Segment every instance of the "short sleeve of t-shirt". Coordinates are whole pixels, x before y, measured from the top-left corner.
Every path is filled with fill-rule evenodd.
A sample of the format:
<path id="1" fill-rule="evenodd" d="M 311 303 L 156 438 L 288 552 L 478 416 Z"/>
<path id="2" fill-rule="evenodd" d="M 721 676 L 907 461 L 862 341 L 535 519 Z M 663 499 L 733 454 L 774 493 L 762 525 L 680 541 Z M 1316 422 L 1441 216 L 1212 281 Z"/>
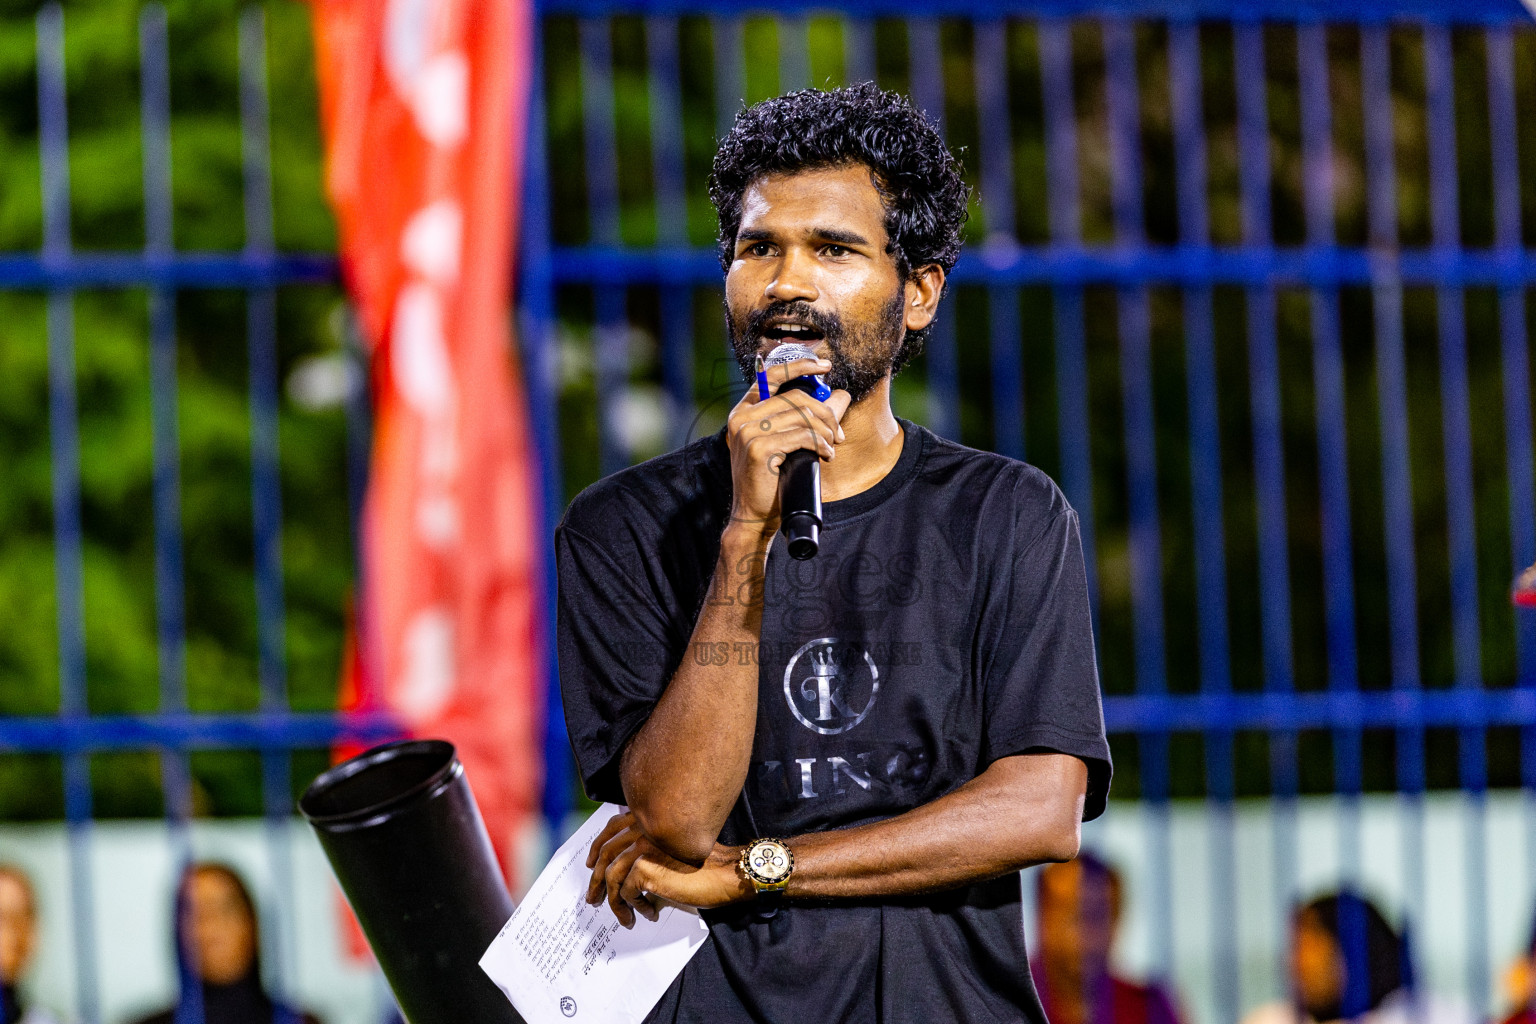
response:
<path id="1" fill-rule="evenodd" d="M 981 755 L 984 765 L 1007 756 L 1033 751 L 1054 751 L 1078 757 L 1087 764 L 1089 776 L 1083 820 L 1096 818 L 1105 808 L 1111 772 L 1093 644 L 1087 587 L 1077 516 L 1042 473 L 1015 489 L 1016 523 L 1012 556 L 996 583 L 999 598 L 986 602 L 978 632 L 988 654 L 982 666 L 986 715 Z"/>
<path id="2" fill-rule="evenodd" d="M 571 743 L 586 793 L 594 800 L 625 803 L 616 763 L 622 748 L 648 717 L 673 671 L 680 654 L 669 617 L 661 610 L 656 596 L 646 590 L 645 576 L 621 565 L 607 549 L 565 524 L 554 534 L 558 580 L 557 641 L 563 703 Z"/>

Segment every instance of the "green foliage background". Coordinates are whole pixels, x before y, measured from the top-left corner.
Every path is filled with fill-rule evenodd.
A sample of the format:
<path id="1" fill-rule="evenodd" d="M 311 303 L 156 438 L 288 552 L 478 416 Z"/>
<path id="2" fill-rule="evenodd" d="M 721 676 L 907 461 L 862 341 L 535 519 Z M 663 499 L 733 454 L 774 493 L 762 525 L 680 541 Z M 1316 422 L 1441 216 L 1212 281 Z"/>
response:
<path id="1" fill-rule="evenodd" d="M 1006 140 L 1013 164 L 1013 224 L 1001 224 L 984 193 L 973 201 L 964 262 L 999 228 L 1028 245 L 1050 241 L 1039 35 L 1027 19 L 1007 24 L 1008 132 L 980 124 L 973 25 L 945 19 L 939 33 L 946 138 L 977 187 L 980 150 Z M 1310 297 L 1304 289 L 1284 288 L 1276 306 L 1295 686 L 1313 692 L 1329 686 Z M 1098 655 L 1105 693 L 1126 695 L 1137 687 L 1129 574 L 1128 494 L 1115 289 L 1095 286 L 1085 293 L 1093 508 L 1101 612 Z M 1430 689 L 1454 684 L 1449 550 L 1436 291 L 1406 288 L 1404 313 L 1421 677 Z M 1491 288 L 1465 292 L 1482 672 L 1485 686 L 1502 689 L 1516 683 L 1515 613 L 1507 598 L 1512 572 L 1498 309 Z M 1365 288 L 1347 287 L 1340 294 L 1359 685 L 1371 691 L 1392 686 L 1380 430 L 1371 296 Z M 1183 303 L 1179 288 L 1155 287 L 1150 292 L 1168 686 L 1176 694 L 1200 690 Z M 1264 687 L 1246 297 L 1240 288 L 1219 287 L 1214 294 L 1232 686 L 1251 693 Z M 591 244 L 580 23 L 556 16 L 545 23 L 553 231 L 559 244 Z M 646 24 L 639 17 L 614 18 L 611 36 L 622 242 L 642 246 L 656 240 Z M 1424 33 L 1404 24 L 1389 33 L 1398 233 L 1404 247 L 1431 244 Z M 1452 30 L 1460 239 L 1441 240 L 1481 249 L 1494 243 L 1486 47 L 1480 29 Z M 1327 27 L 1336 239 L 1344 247 L 1366 245 L 1366 190 L 1393 187 L 1365 178 L 1365 117 L 1362 97 L 1359 28 Z M 732 113 L 716 100 L 721 21 L 679 20 L 688 240 L 711 245 L 715 223 L 703 189 L 716 134 Z M 1211 241 L 1220 246 L 1242 243 L 1235 75 L 1232 26 L 1213 22 L 1200 28 Z M 1285 248 L 1305 242 L 1297 29 L 1283 24 L 1264 28 L 1274 240 Z M 1166 24 L 1139 24 L 1136 29 L 1146 234 L 1153 245 L 1179 241 Z M 1083 239 L 1092 246 L 1114 243 L 1102 33 L 1086 19 L 1071 28 Z M 566 372 L 561 411 L 568 496 L 598 477 L 591 288 L 568 287 L 560 293 Z M 745 99 L 752 103 L 783 90 L 779 47 L 806 39 L 809 85 L 846 82 L 844 22 L 827 15 L 792 23 L 752 17 L 741 22 Z M 1049 288 L 1025 287 L 1016 294 L 1022 328 L 1026 458 L 1061 480 L 1052 298 Z M 977 448 L 993 446 L 988 293 L 981 287 L 953 287 L 940 314 L 955 321 L 960 363 L 960 440 Z M 691 294 L 698 434 L 717 428 L 739 389 L 726 355 L 718 288 Z M 1513 727 L 1471 732 L 1432 728 L 1423 739 L 1431 788 L 1458 787 L 1458 744 L 1484 742 L 1493 786 L 1518 786 L 1521 740 Z M 1513 31 L 1523 245 L 1536 236 L 1536 31 Z M 628 288 L 632 386 L 659 390 L 663 302 L 656 288 Z M 1292 756 L 1267 733 L 1236 735 L 1238 794 L 1269 794 L 1273 766 Z M 874 25 L 877 81 L 905 92 L 912 84 L 910 41 L 902 21 L 879 18 Z M 1303 793 L 1334 791 L 1333 737 L 1305 731 L 1293 740 Z M 1205 794 L 1205 748 L 1199 734 L 1175 734 L 1171 746 L 1174 796 Z M 1375 729 L 1363 733 L 1366 789 L 1394 790 L 1397 734 Z M 893 401 L 901 415 L 927 420 L 927 394 L 921 360 L 897 379 Z M 1136 737 L 1114 735 L 1117 797 L 1140 793 Z M 670 445 L 659 437 L 633 454 L 643 458 Z"/>
<path id="2" fill-rule="evenodd" d="M 74 301 L 84 539 L 84 601 L 89 709 L 98 714 L 149 712 L 158 707 L 148 354 L 148 296 L 140 290 L 84 291 Z M 178 409 L 187 620 L 185 687 L 196 711 L 254 710 L 258 700 L 244 294 L 203 290 L 177 295 Z M 55 615 L 44 297 L 35 293 L 0 292 L 0 664 L 0 714 L 50 714 L 59 708 L 58 643 Z M 284 399 L 280 419 L 287 680 L 295 708 L 333 708 L 344 602 L 352 571 L 341 411 L 307 411 Z M 73 243 L 81 250 L 131 250 L 144 245 L 137 0 L 65 4 Z M 237 21 L 243 5 L 229 0 L 181 0 L 168 4 L 175 243 L 180 250 L 238 250 L 245 243 L 237 82 Z M 333 251 L 335 229 L 323 199 L 309 11 L 297 2 L 266 5 L 276 240 L 283 251 Z M 42 243 L 35 66 L 35 3 L 0 2 L 0 251 L 36 251 Z M 336 351 L 341 295 L 330 286 L 282 288 L 278 306 L 279 366 L 284 378 L 299 359 Z M 94 758 L 95 810 L 103 817 L 161 812 L 158 757 L 137 751 Z M 209 813 L 260 813 L 260 789 L 253 751 L 194 755 L 196 806 Z M 57 816 L 62 808 L 60 765 L 55 757 L 0 756 L 0 820 Z"/>

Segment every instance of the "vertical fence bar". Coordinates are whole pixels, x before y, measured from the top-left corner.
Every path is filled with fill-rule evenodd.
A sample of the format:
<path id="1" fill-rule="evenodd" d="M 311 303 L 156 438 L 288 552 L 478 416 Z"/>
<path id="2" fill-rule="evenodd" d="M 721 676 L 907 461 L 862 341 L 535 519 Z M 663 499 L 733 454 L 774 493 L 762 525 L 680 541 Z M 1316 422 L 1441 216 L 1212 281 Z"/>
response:
<path id="1" fill-rule="evenodd" d="M 72 292 L 54 288 L 47 295 L 48 395 L 61 717 L 78 720 L 88 715 L 84 623 L 80 459 Z M 56 2 L 41 8 L 35 20 L 38 87 L 39 145 L 44 236 L 43 259 L 50 267 L 63 268 L 71 261 L 70 189 L 63 10 Z M 91 866 L 92 832 L 92 796 L 89 755 L 80 749 L 63 751 L 64 788 L 69 857 L 70 909 L 77 1017 L 85 1024 L 100 1022 L 97 950 L 94 937 L 94 890 Z"/>
<path id="2" fill-rule="evenodd" d="M 1358 667 L 1349 504 L 1344 374 L 1338 290 L 1331 286 L 1313 288 L 1310 293 L 1327 657 L 1327 681 L 1330 695 L 1347 696 L 1358 693 Z M 1326 29 L 1319 24 L 1300 25 L 1297 35 L 1303 146 L 1303 197 L 1308 245 L 1320 248 L 1331 247 L 1335 242 L 1332 126 Z M 1340 802 L 1340 858 L 1344 885 L 1361 886 L 1360 797 L 1362 786 L 1362 734 L 1359 728 L 1337 727 L 1332 730 L 1335 790 Z M 1358 912 L 1341 913 L 1337 926 L 1347 962 L 1364 964 L 1369 953 L 1366 923 Z"/>
<path id="3" fill-rule="evenodd" d="M 279 394 L 275 287 L 267 286 L 247 291 L 248 382 L 251 428 L 253 542 L 258 635 L 258 672 L 262 712 L 281 717 L 289 710 L 284 642 L 285 626 L 282 556 L 282 510 L 279 453 Z M 256 259 L 271 259 L 274 254 L 265 14 L 260 7 L 250 6 L 241 12 L 238 28 L 240 118 L 246 255 Z M 292 992 L 295 943 L 294 876 L 287 829 L 291 810 L 291 760 L 289 747 L 275 744 L 260 750 L 267 856 L 271 877 L 269 898 L 277 909 L 276 922 L 262 931 L 265 958 L 281 996 Z"/>
<path id="4" fill-rule="evenodd" d="M 1156 434 L 1151 355 L 1150 304 L 1146 286 L 1122 286 L 1118 291 L 1122 393 L 1128 485 L 1130 586 L 1132 600 L 1137 693 L 1155 696 L 1166 694 L 1161 534 L 1158 499 Z M 1111 197 L 1117 244 L 1134 249 L 1145 245 L 1139 94 L 1134 23 L 1117 18 L 1102 22 L 1107 77 L 1106 88 L 1111 174 Z M 1161 978 L 1172 977 L 1174 940 L 1169 811 L 1169 736 L 1165 731 L 1151 731 L 1139 734 L 1142 792 L 1151 820 L 1151 900 L 1153 921 L 1158 921 L 1152 971 Z"/>
<path id="5" fill-rule="evenodd" d="M 1095 536 L 1084 296 L 1081 284 L 1058 284 L 1052 288 L 1060 456 L 1063 490 L 1079 517 L 1092 616 L 1096 631 L 1099 617 L 1099 591 Z M 1081 247 L 1081 200 L 1078 171 L 1078 147 L 1073 80 L 1071 23 L 1060 19 L 1042 19 L 1037 25 L 1037 44 L 1041 78 L 1048 188 L 1047 203 L 1053 245 L 1073 249 Z"/>
<path id="6" fill-rule="evenodd" d="M 1440 367 L 1446 472 L 1447 514 L 1451 562 L 1451 585 L 1455 676 L 1459 686 L 1481 688 L 1481 674 L 1475 530 L 1472 492 L 1469 382 L 1467 377 L 1464 297 L 1461 288 L 1447 285 L 1439 290 Z M 1434 24 L 1424 29 L 1425 61 L 1430 169 L 1430 205 L 1434 246 L 1444 251 L 1455 251 L 1461 243 L 1455 142 L 1453 88 L 1454 60 L 1448 28 Z"/>
<path id="7" fill-rule="evenodd" d="M 931 327 L 925 348 L 924 361 L 928 390 L 928 425 L 937 433 L 954 441 L 961 438 L 961 401 L 959 385 L 959 364 L 955 328 L 957 298 L 951 294 L 948 311 L 942 307 Z M 946 98 L 943 70 L 942 40 L 939 23 L 932 18 L 914 18 L 907 24 L 911 91 L 915 105 L 944 130 Z"/>
<path id="8" fill-rule="evenodd" d="M 1365 128 L 1368 232 L 1370 241 L 1376 365 L 1381 442 L 1388 606 L 1393 687 L 1411 695 L 1421 689 L 1412 495 L 1410 470 L 1402 289 L 1398 260 L 1398 221 L 1388 29 L 1368 25 L 1361 30 L 1362 92 Z M 1415 723 L 1396 729 L 1396 783 L 1402 805 L 1405 902 L 1409 921 L 1422 923 L 1425 878 L 1422 846 L 1425 773 L 1423 726 Z"/>
<path id="9" fill-rule="evenodd" d="M 976 23 L 973 64 L 980 125 L 980 173 L 981 201 L 986 230 L 983 258 L 1006 258 L 1017 245 L 1013 196 L 1013 145 L 1009 111 L 1007 41 L 1007 23 L 999 18 Z M 990 367 L 993 414 L 993 447 L 996 452 L 1021 460 L 1025 454 L 1025 421 L 1020 296 L 1016 286 L 994 285 L 988 289 Z"/>
<path id="10" fill-rule="evenodd" d="M 273 287 L 253 288 L 248 295 L 248 331 L 253 491 L 253 530 L 255 552 L 259 676 L 263 710 L 279 712 L 287 711 L 286 668 L 283 644 L 284 608 L 281 551 L 282 546 L 278 422 L 278 373 L 276 343 L 276 293 Z M 239 25 L 239 62 L 243 184 L 247 258 L 269 260 L 274 254 L 264 10 L 256 6 L 242 10 Z"/>
<path id="11" fill-rule="evenodd" d="M 1536 561 L 1536 474 L 1533 469 L 1529 358 L 1526 347 L 1527 327 L 1524 287 L 1513 277 L 1499 289 L 1506 457 L 1509 482 L 1512 568 L 1516 573 Z M 1490 112 L 1490 142 L 1493 183 L 1495 248 L 1511 265 L 1520 259 L 1521 219 L 1513 39 L 1509 28 L 1496 28 L 1486 32 Z M 1521 613 L 1516 617 L 1517 678 L 1520 685 L 1536 685 L 1536 617 Z"/>
<path id="12" fill-rule="evenodd" d="M 681 251 L 688 241 L 683 149 L 678 24 L 676 18 L 650 17 L 646 19 L 657 241 L 662 248 Z M 667 397 L 671 446 L 685 444 L 694 420 L 694 345 L 691 289 L 684 283 L 665 283 L 660 290 L 660 339 L 663 383 Z"/>
<path id="13" fill-rule="evenodd" d="M 1221 454 L 1212 288 L 1204 284 L 1184 291 L 1191 486 L 1201 693 L 1226 695 L 1231 689 Z M 1237 1021 L 1240 1007 L 1237 911 L 1242 907 L 1236 881 L 1234 736 L 1231 729 L 1214 722 L 1205 734 L 1206 784 L 1209 803 L 1212 908 L 1211 927 L 1215 1004 L 1219 1021 Z M 1202 57 L 1199 25 L 1191 21 L 1169 25 L 1168 55 L 1181 241 L 1186 245 L 1206 246 L 1210 239 L 1206 192 L 1208 179 L 1202 93 Z"/>
<path id="14" fill-rule="evenodd" d="M 612 75 L 612 26 L 606 18 L 586 17 L 581 19 L 578 27 L 579 37 L 585 155 L 589 212 L 589 242 L 594 245 L 617 246 L 620 238 L 617 155 L 615 139 L 614 89 Z"/>
<path id="15" fill-rule="evenodd" d="M 153 481 L 157 611 L 161 702 L 165 713 L 186 709 L 184 576 L 180 518 L 179 444 L 177 424 L 177 374 L 174 290 L 158 283 L 150 289 L 150 374 L 154 464 Z M 165 10 L 159 4 L 145 6 L 139 22 L 146 256 L 152 263 L 167 261 L 173 253 L 170 165 L 169 77 Z"/>
<path id="16" fill-rule="evenodd" d="M 185 655 L 185 580 L 182 545 L 178 413 L 178 384 L 175 289 L 156 283 L 149 290 L 149 352 L 153 473 L 152 479 L 160 712 L 164 714 L 185 713 L 188 708 Z M 168 260 L 173 255 L 169 76 L 166 15 L 163 7 L 152 3 L 141 10 L 139 26 L 145 220 L 145 256 L 151 263 Z M 185 749 L 160 749 L 165 808 L 173 859 L 180 874 L 191 861 L 190 823 L 192 794 L 189 759 Z M 203 1019 L 201 988 L 184 968 L 180 979 L 181 995 L 196 1022 Z"/>
<path id="17" fill-rule="evenodd" d="M 1256 511 L 1258 538 L 1264 689 L 1276 693 L 1290 693 L 1294 688 L 1283 441 L 1275 319 L 1277 307 L 1274 285 L 1266 284 L 1247 289 L 1247 324 Z M 1244 23 L 1234 26 L 1234 39 L 1243 233 L 1246 245 L 1268 248 L 1272 245 L 1267 81 L 1262 24 Z M 1298 789 L 1297 738 L 1294 730 L 1277 730 L 1270 733 L 1274 821 L 1274 856 L 1278 920 L 1287 921 L 1297 882 L 1296 822 Z"/>
<path id="18" fill-rule="evenodd" d="M 846 80 L 849 85 L 876 81 L 875 33 L 873 21 L 863 17 L 848 17 L 843 22 Z"/>
<path id="19" fill-rule="evenodd" d="M 1476 692 L 1482 688 L 1475 516 L 1473 494 L 1470 391 L 1468 378 L 1464 293 L 1459 286 L 1443 285 L 1437 290 L 1440 377 L 1450 568 L 1455 683 L 1459 689 Z M 1434 24 L 1424 29 L 1426 97 L 1430 167 L 1430 205 L 1433 245 L 1452 252 L 1461 246 L 1454 118 L 1454 61 L 1449 28 Z M 1486 831 L 1486 733 L 1480 723 L 1458 729 L 1459 781 L 1468 798 L 1466 900 L 1469 935 L 1467 973 L 1471 1004 L 1480 1015 L 1487 1015 L 1488 963 L 1485 861 Z"/>
<path id="20" fill-rule="evenodd" d="M 711 19 L 711 30 L 713 43 L 716 132 L 717 141 L 725 138 L 731 130 L 737 115 L 744 107 L 745 87 L 744 22 L 737 16 L 717 16 Z"/>
<path id="21" fill-rule="evenodd" d="M 1007 31 L 1008 23 L 1000 17 L 975 24 L 973 65 L 981 139 L 979 166 L 987 243 L 1016 244 L 1012 128 L 1009 115 Z"/>
<path id="22" fill-rule="evenodd" d="M 942 125 L 945 119 L 945 90 L 943 78 L 943 62 L 942 43 L 939 22 L 933 17 L 912 18 L 907 25 L 910 81 L 913 101 L 934 121 Z"/>
<path id="23" fill-rule="evenodd" d="M 536 536 L 549 538 L 565 507 L 558 409 L 560 382 L 560 354 L 556 331 L 554 280 L 552 276 L 544 51 L 542 26 L 535 26 L 532 45 L 521 228 L 522 280 L 519 292 L 521 349 L 524 357 L 530 420 L 538 454 L 542 499 Z M 544 738 L 545 776 L 542 806 L 554 847 L 564 839 L 565 819 L 573 806 L 575 781 L 555 658 L 556 583 L 552 552 L 546 550 L 541 560 L 542 613 L 538 626 L 546 708 Z"/>
<path id="24" fill-rule="evenodd" d="M 718 16 L 711 19 L 711 29 L 713 44 L 716 129 L 717 140 L 724 139 L 732 128 L 736 115 L 744 106 L 745 82 L 744 26 L 740 16 Z"/>
<path id="25" fill-rule="evenodd" d="M 744 100 L 745 92 L 744 82 L 743 23 L 737 17 L 716 17 L 711 22 L 714 47 L 714 59 L 717 137 L 722 139 L 727 135 Z"/>
<path id="26" fill-rule="evenodd" d="M 805 18 L 782 16 L 777 21 L 777 32 L 779 55 L 779 93 L 785 93 L 806 88 L 811 84 L 809 80 L 808 27 Z"/>
<path id="27" fill-rule="evenodd" d="M 369 354 L 361 324 L 349 305 L 343 317 L 343 347 L 352 381 L 344 400 L 345 468 L 349 534 L 354 560 L 355 577 L 348 610 L 354 632 L 353 641 L 360 666 L 358 710 L 376 711 L 381 703 L 372 677 L 371 666 L 376 664 L 375 639 L 367 615 L 359 613 L 369 606 L 368 592 L 370 584 L 369 566 L 365 545 L 364 512 L 371 453 L 372 411 L 368 371 Z"/>
<path id="28" fill-rule="evenodd" d="M 1513 278 L 1498 289 L 1506 462 L 1508 477 L 1512 571 L 1517 573 L 1536 561 L 1536 474 L 1533 469 L 1527 317 L 1524 285 Z M 1508 28 L 1494 28 L 1485 33 L 1488 70 L 1491 158 L 1493 176 L 1495 247 L 1511 264 L 1520 260 L 1521 220 L 1513 38 Z M 1536 727 L 1527 725 L 1520 729 L 1520 759 L 1526 829 L 1526 878 L 1536 877 Z M 1518 607 L 1515 611 L 1517 687 L 1536 688 L 1536 614 Z"/>
<path id="29" fill-rule="evenodd" d="M 1330 693 L 1351 694 L 1359 690 L 1345 404 L 1345 388 L 1338 289 L 1318 287 L 1310 292 L 1328 679 Z M 1335 242 L 1332 126 L 1326 29 L 1321 24 L 1300 25 L 1297 37 L 1301 100 L 1304 204 L 1308 243 L 1315 247 L 1331 247 Z M 1360 855 L 1359 799 L 1362 786 L 1362 733 L 1357 727 L 1333 729 L 1335 787 L 1340 800 L 1340 850 L 1344 879 L 1351 883 L 1359 883 Z M 1345 938 L 1364 940 L 1364 932 L 1357 929 Z"/>
<path id="30" fill-rule="evenodd" d="M 611 23 L 604 17 L 582 18 L 579 28 L 582 76 L 583 115 L 591 241 L 595 247 L 615 248 L 621 244 L 612 52 Z M 620 430 L 617 402 L 628 393 L 628 372 L 626 295 L 623 286 L 594 284 L 594 363 L 599 422 L 600 472 L 606 476 L 630 464 L 630 453 Z"/>

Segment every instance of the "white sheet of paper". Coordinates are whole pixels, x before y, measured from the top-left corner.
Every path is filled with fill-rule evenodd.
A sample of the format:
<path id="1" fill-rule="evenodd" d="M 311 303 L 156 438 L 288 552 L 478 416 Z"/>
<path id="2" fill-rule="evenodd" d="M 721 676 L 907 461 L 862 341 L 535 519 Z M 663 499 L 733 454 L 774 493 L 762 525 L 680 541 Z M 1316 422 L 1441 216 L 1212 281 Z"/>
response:
<path id="1" fill-rule="evenodd" d="M 662 909 L 655 923 L 637 916 L 633 930 L 620 926 L 606 900 L 595 907 L 584 902 L 591 871 L 584 865 L 590 844 L 610 818 L 624 808 L 605 803 L 560 847 L 479 962 L 481 966 L 529 1024 L 566 1024 L 571 1020 L 623 1024 L 640 1024 L 708 936 L 708 928 L 696 912 L 670 907 Z"/>

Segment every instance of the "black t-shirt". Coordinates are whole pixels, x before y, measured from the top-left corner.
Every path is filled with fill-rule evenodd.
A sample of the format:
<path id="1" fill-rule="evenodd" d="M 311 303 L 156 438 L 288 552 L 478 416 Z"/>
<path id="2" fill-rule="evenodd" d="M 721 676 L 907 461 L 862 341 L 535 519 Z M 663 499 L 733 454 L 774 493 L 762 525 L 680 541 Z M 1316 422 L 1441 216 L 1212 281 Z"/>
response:
<path id="1" fill-rule="evenodd" d="M 646 719 L 684 656 L 719 665 L 745 658 L 760 665 L 759 709 L 748 781 L 721 838 L 738 844 L 757 836 L 787 837 L 881 820 L 930 802 L 978 775 L 998 758 L 1030 751 L 1056 751 L 1080 757 L 1090 769 L 1085 819 L 1103 813 L 1110 776 L 1076 515 L 1047 475 L 1019 461 L 962 447 L 907 421 L 899 462 L 875 487 L 826 505 L 818 556 L 797 563 L 776 537 L 767 560 L 761 645 L 690 647 L 689 640 L 715 565 L 732 491 L 723 432 L 606 478 L 576 497 L 557 531 L 559 670 L 569 732 L 584 785 L 593 799 L 625 803 L 616 768 L 620 750 Z M 942 893 L 880 901 L 790 902 L 771 917 L 746 904 L 705 913 L 712 935 L 648 1019 L 679 1024 L 829 1022 L 1046 1021 L 1031 982 L 1023 937 L 1019 876 L 1013 874 Z"/>

